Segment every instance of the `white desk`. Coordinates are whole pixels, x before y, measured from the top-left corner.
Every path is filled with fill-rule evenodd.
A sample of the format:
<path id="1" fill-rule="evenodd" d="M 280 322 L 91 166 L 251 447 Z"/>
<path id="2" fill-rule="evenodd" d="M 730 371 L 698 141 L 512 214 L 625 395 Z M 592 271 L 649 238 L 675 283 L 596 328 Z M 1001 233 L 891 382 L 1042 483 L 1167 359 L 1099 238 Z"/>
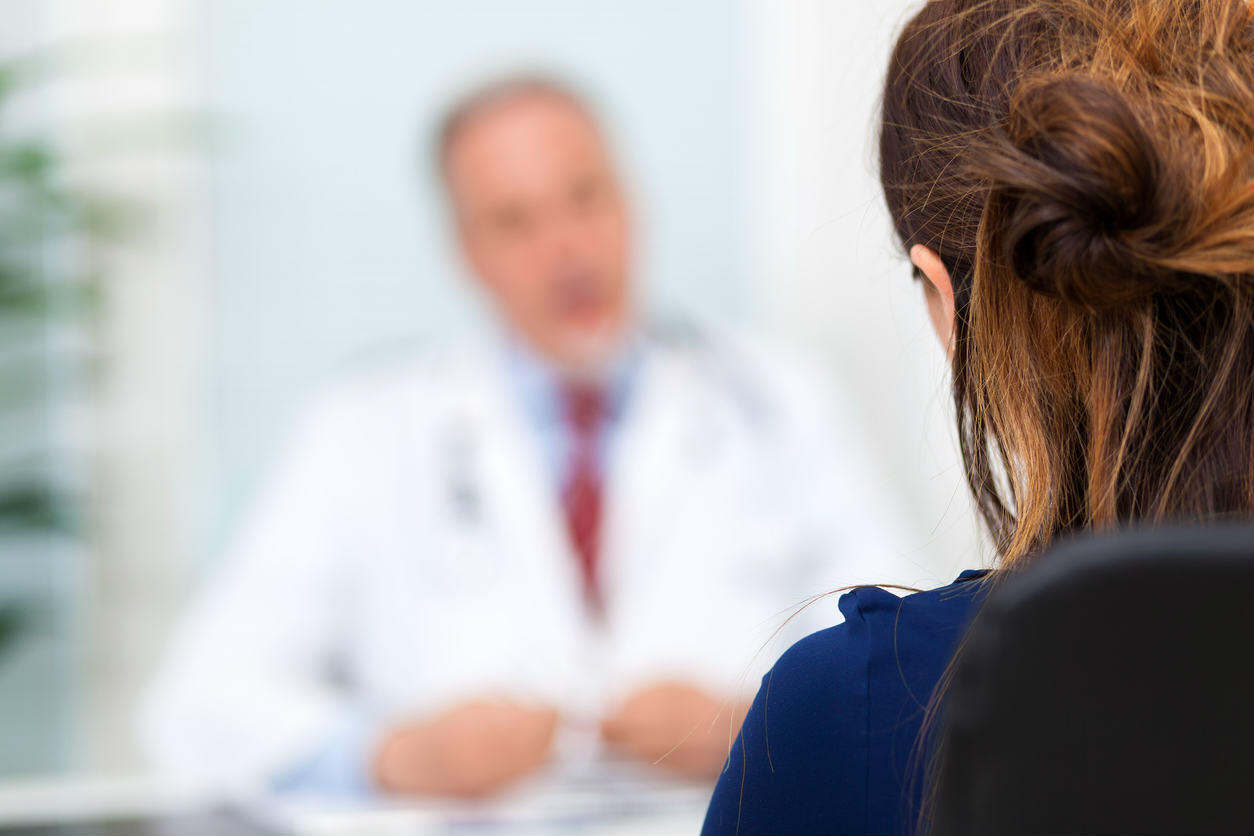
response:
<path id="1" fill-rule="evenodd" d="M 96 818 L 122 818 L 159 815 L 186 809 L 193 803 L 188 798 L 163 785 L 152 776 L 140 775 L 84 775 L 13 780 L 0 782 L 0 826 L 31 823 L 50 823 Z"/>
<path id="2" fill-rule="evenodd" d="M 490 801 L 477 803 L 431 801 L 347 800 L 289 797 L 258 802 L 243 811 L 257 826 L 256 832 L 292 836 L 635 836 L 692 836 L 699 831 L 710 787 L 676 782 L 643 768 L 606 763 L 595 769 L 545 773 Z M 194 816 L 201 812 L 194 801 L 147 776 L 62 778 L 0 783 L 0 834 L 17 825 L 74 823 L 124 819 L 140 820 L 174 816 Z M 183 832 L 181 828 L 135 826 L 135 835 Z M 212 836 L 256 836 L 247 825 L 234 832 L 213 832 Z M 82 836 L 95 836 L 94 825 L 79 825 Z M 101 827 L 98 832 L 121 835 L 117 827 Z M 187 830 L 201 836 L 203 824 Z"/>

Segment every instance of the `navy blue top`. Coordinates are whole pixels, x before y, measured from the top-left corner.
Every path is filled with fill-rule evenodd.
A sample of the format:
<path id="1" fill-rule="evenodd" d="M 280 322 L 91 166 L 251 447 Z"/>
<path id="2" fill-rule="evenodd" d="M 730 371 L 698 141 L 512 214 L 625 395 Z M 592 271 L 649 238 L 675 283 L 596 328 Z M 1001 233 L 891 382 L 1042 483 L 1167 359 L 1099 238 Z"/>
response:
<path id="1" fill-rule="evenodd" d="M 986 573 L 969 570 L 948 586 L 899 598 L 877 587 L 861 587 L 842 596 L 838 605 L 846 621 L 808 636 L 791 647 L 765 677 L 714 791 L 702 832 L 707 836 L 801 836 L 805 834 L 898 834 L 912 832 L 923 790 L 923 767 L 928 752 L 917 740 L 928 701 L 987 587 L 976 580 Z"/>

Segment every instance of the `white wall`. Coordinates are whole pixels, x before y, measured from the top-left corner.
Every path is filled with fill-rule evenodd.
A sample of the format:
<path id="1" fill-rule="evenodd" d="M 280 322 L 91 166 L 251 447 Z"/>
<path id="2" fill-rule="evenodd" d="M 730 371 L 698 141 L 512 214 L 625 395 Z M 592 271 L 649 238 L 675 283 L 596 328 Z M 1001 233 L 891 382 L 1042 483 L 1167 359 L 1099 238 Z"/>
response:
<path id="1" fill-rule="evenodd" d="M 197 59 L 191 43 L 186 3 L 181 0 L 45 0 L 52 42 L 62 65 L 46 91 L 58 138 L 69 156 L 75 182 L 132 208 L 135 217 L 125 240 L 102 245 L 88 255 L 107 277 L 95 333 L 99 364 L 91 424 L 89 461 L 95 498 L 92 548 L 83 568 L 81 657 L 85 661 L 84 690 L 78 695 L 84 714 L 73 765 L 80 768 L 112 768 L 134 761 L 131 729 L 136 698 L 181 601 L 186 565 L 194 551 L 204 417 L 205 213 L 204 175 L 194 133 L 186 130 L 200 107 Z"/>
<path id="2" fill-rule="evenodd" d="M 941 352 L 927 322 L 920 288 L 911 278 L 910 266 L 894 241 L 878 184 L 874 142 L 880 87 L 895 33 L 918 3 L 904 0 L 755 0 L 752 28 L 758 35 L 754 81 L 760 157 L 755 172 L 761 210 L 754 224 L 763 241 L 753 294 L 764 328 L 793 341 L 824 364 L 860 421 L 864 443 L 883 466 L 886 486 L 901 503 L 914 545 L 920 587 L 950 581 L 960 569 L 983 564 L 972 511 L 957 455 L 948 377 Z"/>

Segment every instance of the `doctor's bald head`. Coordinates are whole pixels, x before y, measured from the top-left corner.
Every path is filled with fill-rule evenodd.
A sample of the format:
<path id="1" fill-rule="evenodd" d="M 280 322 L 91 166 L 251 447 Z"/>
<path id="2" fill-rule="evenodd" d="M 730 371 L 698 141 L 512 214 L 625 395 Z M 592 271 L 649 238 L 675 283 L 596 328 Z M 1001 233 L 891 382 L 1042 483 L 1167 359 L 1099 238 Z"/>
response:
<path id="1" fill-rule="evenodd" d="M 513 330 L 556 365 L 575 372 L 593 371 L 610 357 L 628 326 L 632 310 L 630 217 L 625 193 L 606 136 L 589 107 L 571 89 L 546 79 L 518 76 L 475 89 L 451 107 L 437 134 L 437 161 L 456 228 L 459 245 L 468 266 Z"/>

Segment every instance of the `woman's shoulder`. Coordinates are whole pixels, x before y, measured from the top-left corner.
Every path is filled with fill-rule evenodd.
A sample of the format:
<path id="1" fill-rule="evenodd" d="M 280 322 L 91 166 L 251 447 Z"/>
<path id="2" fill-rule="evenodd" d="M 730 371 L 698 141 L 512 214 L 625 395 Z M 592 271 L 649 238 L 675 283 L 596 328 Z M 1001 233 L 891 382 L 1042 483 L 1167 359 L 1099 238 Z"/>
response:
<path id="1" fill-rule="evenodd" d="M 853 723 L 863 722 L 872 714 L 901 699 L 926 701 L 986 591 L 986 571 L 967 571 L 947 586 L 900 596 L 879 587 L 859 587 L 842 595 L 838 603 L 844 621 L 800 639 L 783 653 L 763 681 L 763 695 L 774 694 L 771 706 L 786 706 L 790 714 L 802 719 L 829 712 L 833 705 L 839 705 Z M 860 704 L 879 701 L 877 706 Z"/>
<path id="2" fill-rule="evenodd" d="M 843 595 L 838 603 L 845 621 L 803 638 L 788 649 L 769 672 L 743 724 L 713 798 L 704 831 L 708 834 L 789 832 L 794 833 L 877 832 L 894 828 L 901 795 L 901 783 L 894 763 L 905 762 L 925 703 L 983 594 L 982 572 L 965 572 L 951 585 L 900 597 L 878 587 L 860 587 Z"/>
<path id="3" fill-rule="evenodd" d="M 823 671 L 847 666 L 851 652 L 870 650 L 859 646 L 864 643 L 876 644 L 885 637 L 893 638 L 895 646 L 900 650 L 902 640 L 930 643 L 965 629 L 985 591 L 987 574 L 986 570 L 967 570 L 949 585 L 900 596 L 876 586 L 857 587 L 841 596 L 837 605 L 844 618 L 843 622 L 804 637 L 783 653 L 774 668 L 774 672 L 810 678 Z"/>

